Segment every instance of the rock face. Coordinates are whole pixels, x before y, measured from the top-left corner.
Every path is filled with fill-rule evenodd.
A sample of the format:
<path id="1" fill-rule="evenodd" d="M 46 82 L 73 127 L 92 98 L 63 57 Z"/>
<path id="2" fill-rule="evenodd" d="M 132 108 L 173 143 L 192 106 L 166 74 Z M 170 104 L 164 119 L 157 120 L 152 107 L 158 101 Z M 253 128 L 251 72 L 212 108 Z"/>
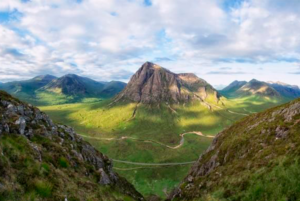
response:
<path id="1" fill-rule="evenodd" d="M 300 194 L 296 189 L 292 188 L 294 179 L 299 179 L 299 173 L 293 169 L 299 169 L 300 147 L 300 98 L 289 103 L 248 117 L 226 129 L 217 135 L 208 149 L 202 154 L 198 160 L 193 166 L 188 175 L 180 185 L 169 195 L 169 200 L 214 200 L 213 196 L 219 194 L 218 200 L 243 200 L 247 198 L 246 200 L 276 200 L 280 196 L 288 200 L 296 200 L 300 198 Z M 289 177 L 280 177 L 280 170 Z M 275 180 L 278 190 L 271 187 Z M 282 167 L 282 159 L 289 161 Z M 286 190 L 279 186 L 289 186 Z M 259 188 L 259 194 L 257 193 Z"/>
<path id="2" fill-rule="evenodd" d="M 194 99 L 197 100 L 204 100 L 210 98 L 217 102 L 219 101 L 219 95 L 217 91 L 209 84 L 204 80 L 199 78 L 195 75 L 190 73 L 177 74 L 173 73 L 166 69 L 160 66 L 150 62 L 146 62 L 132 77 L 130 81 L 123 91 L 119 93 L 115 100 L 118 101 L 125 101 L 127 100 L 135 102 L 139 102 L 147 104 L 166 103 L 185 103 L 190 101 Z"/>
<path id="3" fill-rule="evenodd" d="M 98 151 L 76 134 L 72 128 L 67 126 L 54 124 L 47 115 L 31 105 L 19 101 L 5 92 L 0 91 L 0 142 L 2 137 L 6 137 L 17 138 L 17 136 L 23 136 L 25 140 L 24 146 L 29 144 L 32 150 L 24 149 L 33 153 L 37 161 L 27 159 L 38 166 L 40 163 L 47 164 L 53 169 L 53 175 L 58 171 L 54 169 L 61 163 L 57 164 L 52 156 L 63 160 L 63 167 L 68 166 L 64 164 L 68 163 L 70 167 L 68 173 L 80 174 L 81 168 L 84 173 L 85 180 L 89 181 L 86 185 L 92 185 L 94 178 L 90 175 L 95 175 L 98 181 L 98 185 L 102 185 L 109 186 L 116 191 L 127 196 L 131 197 L 135 200 L 143 200 L 143 197 L 123 178 L 113 171 L 112 167 L 112 162 L 109 158 Z M 0 179 L 0 183 L 4 182 L 15 183 L 13 175 L 6 175 Z M 5 166 L 0 165 L 0 171 L 8 172 L 11 171 L 9 168 L 5 169 Z M 5 148 L 0 144 L 0 150 L 3 156 Z M 66 176 L 68 181 L 74 185 L 76 182 Z M 57 189 L 59 194 L 63 189 Z M 5 194 L 5 189 L 4 192 L 0 188 L 0 192 Z M 42 143 L 38 143 L 37 139 L 40 139 Z M 17 186 L 24 184 L 20 183 Z M 34 174 L 35 177 L 39 175 Z M 10 163 L 16 162 L 15 160 Z M 22 147 L 20 143 L 19 147 Z M 41 178 L 37 178 L 39 181 Z M 4 198 L 1 194 L 1 198 Z M 54 198 L 51 200 L 57 200 Z"/>

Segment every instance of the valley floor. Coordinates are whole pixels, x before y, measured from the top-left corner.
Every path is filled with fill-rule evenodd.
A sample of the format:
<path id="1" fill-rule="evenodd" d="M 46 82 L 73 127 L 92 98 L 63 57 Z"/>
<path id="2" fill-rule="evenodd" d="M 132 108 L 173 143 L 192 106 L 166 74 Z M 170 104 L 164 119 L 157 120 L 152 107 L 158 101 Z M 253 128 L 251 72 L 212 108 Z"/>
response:
<path id="1" fill-rule="evenodd" d="M 114 169 L 129 180 L 142 194 L 147 195 L 155 194 L 163 197 L 180 182 L 187 173 L 193 162 L 197 160 L 200 154 L 207 149 L 216 134 L 236 121 L 248 115 L 274 106 L 280 104 L 277 102 L 256 100 L 254 99 L 233 99 L 229 101 L 224 99 L 224 105 L 214 103 L 194 103 L 186 106 L 174 105 L 163 105 L 159 107 L 150 107 L 142 105 L 137 105 L 133 103 L 123 103 L 112 106 L 106 101 L 95 103 L 85 103 L 60 105 L 39 107 L 44 111 L 50 115 L 55 121 L 74 127 L 77 133 L 81 134 L 84 139 L 88 141 L 99 150 L 107 155 L 114 160 Z"/>

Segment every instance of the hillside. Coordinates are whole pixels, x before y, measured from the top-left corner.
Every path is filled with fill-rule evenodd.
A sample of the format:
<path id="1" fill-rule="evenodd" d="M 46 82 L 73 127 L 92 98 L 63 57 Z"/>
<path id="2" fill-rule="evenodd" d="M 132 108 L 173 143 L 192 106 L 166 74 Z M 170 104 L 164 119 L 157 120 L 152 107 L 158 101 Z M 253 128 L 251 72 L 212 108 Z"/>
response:
<path id="1" fill-rule="evenodd" d="M 133 75 L 128 84 L 125 88 L 116 98 L 115 102 L 125 101 L 130 100 L 128 101 L 138 102 L 146 104 L 156 104 L 165 103 L 170 104 L 177 103 L 187 103 L 193 100 L 197 100 L 201 101 L 210 100 L 218 103 L 220 99 L 218 92 L 209 84 L 204 80 L 199 78 L 195 75 L 191 73 L 176 74 L 156 64 L 149 62 L 147 62 Z"/>
<path id="2" fill-rule="evenodd" d="M 109 97 L 110 98 L 122 91 L 126 86 L 126 83 L 118 81 L 113 81 L 105 83 L 105 85 L 101 91 L 101 96 L 105 97 Z"/>
<path id="3" fill-rule="evenodd" d="M 11 82 L 0 84 L 0 89 L 1 89 L 24 101 L 25 101 L 37 106 L 44 105 L 50 105 L 70 103 L 81 102 L 93 102 L 113 97 L 114 96 L 125 88 L 126 83 L 116 81 L 106 82 L 98 82 L 88 78 L 79 76 L 74 74 L 68 74 L 59 78 L 49 75 L 41 75 L 29 80 Z"/>
<path id="4" fill-rule="evenodd" d="M 222 91 L 228 93 L 233 93 L 237 91 L 239 89 L 246 84 L 248 83 L 245 81 L 237 81 L 237 80 L 233 82 L 229 85 L 220 91 Z"/>
<path id="5" fill-rule="evenodd" d="M 256 200 L 298 200 L 300 197 L 300 166 L 299 162 L 300 156 L 300 98 L 287 104 L 259 113 L 246 117 L 218 134 L 212 144 L 193 166 L 188 175 L 179 186 L 169 197 L 172 200 Z"/>
<path id="6" fill-rule="evenodd" d="M 17 81 L 5 83 L 2 83 L 0 86 L 1 89 L 7 91 L 7 92 L 16 96 L 18 96 L 21 98 L 27 98 L 30 96 L 34 95 L 35 91 L 36 90 L 46 85 L 54 79 L 57 77 L 50 75 L 41 75 L 31 79 L 23 81 Z"/>
<path id="7" fill-rule="evenodd" d="M 278 92 L 271 86 L 267 83 L 253 79 L 252 80 L 248 82 L 240 81 L 235 81 L 232 83 L 227 87 L 220 92 L 223 94 L 229 97 L 245 97 L 250 96 L 263 98 L 268 99 L 280 99 L 281 97 L 280 93 Z"/>
<path id="8" fill-rule="evenodd" d="M 38 90 L 40 91 L 44 91 L 67 95 L 70 96 L 88 96 L 99 95 L 101 91 L 105 85 L 101 83 L 88 78 L 79 76 L 74 74 L 68 74 L 66 75 L 61 77 L 53 80 L 45 86 L 42 88 Z"/>
<path id="9" fill-rule="evenodd" d="M 280 82 L 264 82 L 253 79 L 254 80 L 248 81 L 250 82 L 242 81 L 235 81 L 233 82 L 222 90 L 219 90 L 221 94 L 228 98 L 248 98 L 270 100 L 277 100 L 281 102 L 284 102 L 292 100 L 296 98 L 300 97 L 300 90 L 298 86 L 291 85 Z"/>
<path id="10" fill-rule="evenodd" d="M 271 86 L 283 96 L 286 97 L 293 99 L 300 97 L 300 90 L 298 86 L 294 85 L 290 85 L 285 83 L 279 82 L 269 82 L 267 83 Z"/>
<path id="11" fill-rule="evenodd" d="M 250 114 L 278 105 L 277 99 L 272 101 L 248 99 L 226 99 L 218 94 L 208 83 L 192 74 L 175 74 L 164 68 L 148 62 L 143 65 L 133 76 L 125 89 L 114 99 L 100 102 L 58 105 L 40 108 L 51 116 L 54 120 L 71 126 L 96 148 L 110 157 L 123 162 L 117 162 L 115 170 L 129 180 L 145 196 L 156 194 L 163 197 L 183 179 L 191 165 L 198 157 L 199 152 L 204 151 L 210 144 L 213 136 L 236 121 Z M 168 163 L 183 163 L 182 165 L 166 166 L 160 165 Z"/>
<path id="12" fill-rule="evenodd" d="M 38 109 L 14 98 L 5 92 L 0 91 L 0 151 L 2 154 L 0 156 L 0 200 L 50 200 L 109 200 L 113 201 L 118 200 L 143 200 L 143 198 L 134 188 L 130 183 L 113 171 L 112 161 L 106 156 L 99 152 L 86 142 L 70 127 L 63 125 L 54 124 L 49 117 Z"/>

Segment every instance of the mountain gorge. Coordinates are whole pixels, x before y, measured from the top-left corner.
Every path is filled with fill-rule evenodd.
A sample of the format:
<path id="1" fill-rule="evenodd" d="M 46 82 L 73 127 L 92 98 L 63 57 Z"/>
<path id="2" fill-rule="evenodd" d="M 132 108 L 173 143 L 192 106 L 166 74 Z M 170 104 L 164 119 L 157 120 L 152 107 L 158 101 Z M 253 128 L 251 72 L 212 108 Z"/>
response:
<path id="1" fill-rule="evenodd" d="M 22 102 L 16 99 L 4 92 L 0 91 L 0 183 L 0 200 L 14 201 L 17 200 L 90 200 L 145 200 L 134 188 L 131 184 L 112 170 L 112 162 L 109 158 L 98 151 L 76 134 L 72 128 L 64 125 L 55 124 L 47 115 L 31 105 Z"/>
<path id="2" fill-rule="evenodd" d="M 135 102 L 140 102 L 146 104 L 154 104 L 165 103 L 170 104 L 187 103 L 193 100 L 197 100 L 202 101 L 207 100 L 211 100 L 217 103 L 220 101 L 220 96 L 218 92 L 209 84 L 205 80 L 198 78 L 195 74 L 189 73 L 176 74 L 156 64 L 150 62 L 146 62 L 132 77 L 125 89 L 116 97 L 116 101 L 125 101 L 127 100 Z"/>

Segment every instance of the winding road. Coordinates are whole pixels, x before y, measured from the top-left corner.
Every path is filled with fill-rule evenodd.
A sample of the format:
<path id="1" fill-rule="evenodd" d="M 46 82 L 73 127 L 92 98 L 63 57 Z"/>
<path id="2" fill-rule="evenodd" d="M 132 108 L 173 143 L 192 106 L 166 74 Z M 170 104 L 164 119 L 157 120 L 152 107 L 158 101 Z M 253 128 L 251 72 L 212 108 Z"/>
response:
<path id="1" fill-rule="evenodd" d="M 204 135 L 202 132 L 198 131 L 191 131 L 193 132 L 188 132 L 180 134 L 181 139 L 179 144 L 175 146 L 171 146 L 161 143 L 157 141 L 151 140 L 143 140 L 136 138 L 125 136 L 120 137 L 122 138 L 105 138 L 93 137 L 84 135 L 80 135 L 80 136 L 91 139 L 102 140 L 112 141 L 115 140 L 122 140 L 129 139 L 143 142 L 147 143 L 151 143 L 158 144 L 165 147 L 172 149 L 177 149 L 184 145 L 184 136 L 190 134 L 198 135 L 198 136 L 210 138 L 214 138 L 214 136 L 208 135 Z M 150 163 L 134 162 L 121 160 L 115 159 L 111 159 L 113 162 L 118 163 L 128 164 L 142 166 L 152 166 L 153 169 L 153 166 L 176 166 L 189 165 L 194 163 L 197 161 L 180 162 L 160 163 Z M 117 168 L 115 167 L 116 170 L 132 170 L 145 168 L 146 167 L 126 168 Z"/>
<path id="2" fill-rule="evenodd" d="M 187 165 L 195 163 L 196 161 L 183 162 L 169 163 L 150 163 L 134 162 L 126 161 L 114 159 L 111 160 L 114 162 L 134 165 L 145 166 L 172 166 L 183 165 Z"/>
<path id="3" fill-rule="evenodd" d="M 193 132 L 188 132 L 180 134 L 181 139 L 179 144 L 175 146 L 170 146 L 154 140 L 144 140 L 132 137 L 127 136 L 123 136 L 119 138 L 104 138 L 94 137 L 83 135 L 79 135 L 85 138 L 93 139 L 97 140 L 101 140 L 112 141 L 124 140 L 128 139 L 142 142 L 146 143 L 150 143 L 157 144 L 163 146 L 167 148 L 173 149 L 177 149 L 184 145 L 184 136 L 190 134 L 192 134 L 208 138 L 214 138 L 214 136 L 210 135 L 204 135 L 202 132 L 198 131 L 191 131 Z"/>

